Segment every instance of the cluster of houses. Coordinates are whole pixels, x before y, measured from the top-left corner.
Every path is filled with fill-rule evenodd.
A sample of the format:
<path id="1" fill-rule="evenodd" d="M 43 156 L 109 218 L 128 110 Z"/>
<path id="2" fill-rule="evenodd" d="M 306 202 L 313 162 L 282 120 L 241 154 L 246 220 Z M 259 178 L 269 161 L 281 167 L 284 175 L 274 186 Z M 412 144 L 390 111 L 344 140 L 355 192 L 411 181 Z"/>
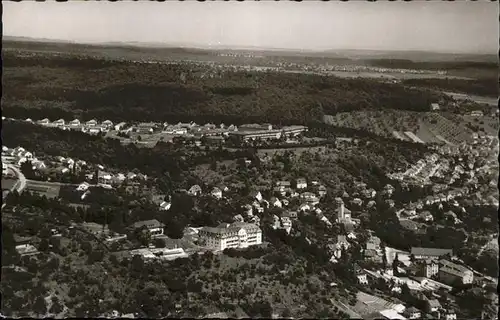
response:
<path id="1" fill-rule="evenodd" d="M 259 139 L 263 140 L 272 139 L 279 139 L 283 137 L 292 137 L 297 136 L 306 131 L 307 127 L 298 125 L 275 128 L 269 124 L 248 124 L 239 126 L 231 125 L 227 126 L 223 124 L 217 125 L 209 123 L 203 125 L 199 125 L 193 122 L 172 124 L 152 122 L 133 124 L 122 122 L 115 124 L 110 120 L 106 120 L 100 123 L 94 119 L 84 122 L 77 119 L 69 121 L 61 119 L 52 122 L 46 118 L 35 122 L 28 117 L 25 121 L 48 127 L 53 127 L 68 130 L 78 131 L 90 134 L 96 134 L 114 131 L 127 135 L 132 134 L 147 134 L 160 133 L 172 135 L 198 137 L 206 137 L 209 142 L 218 143 L 223 142 L 225 137 L 232 137 L 241 141 L 246 141 Z"/>

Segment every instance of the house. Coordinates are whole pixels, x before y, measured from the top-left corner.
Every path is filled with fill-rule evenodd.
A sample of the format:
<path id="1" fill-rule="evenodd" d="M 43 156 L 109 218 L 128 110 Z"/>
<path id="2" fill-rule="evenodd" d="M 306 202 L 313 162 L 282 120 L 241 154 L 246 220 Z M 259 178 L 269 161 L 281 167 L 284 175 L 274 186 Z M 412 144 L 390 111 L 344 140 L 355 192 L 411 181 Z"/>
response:
<path id="1" fill-rule="evenodd" d="M 296 181 L 296 188 L 299 189 L 303 189 L 307 188 L 307 182 L 305 178 L 298 178 Z"/>
<path id="2" fill-rule="evenodd" d="M 244 222 L 244 219 L 242 215 L 240 214 L 236 214 L 238 215 L 233 216 L 233 221 L 236 222 Z"/>
<path id="3" fill-rule="evenodd" d="M 165 225 L 154 218 L 153 220 L 149 220 L 137 222 L 133 224 L 133 228 L 135 229 L 142 228 L 146 228 L 153 237 L 163 235 L 164 233 L 164 229 Z"/>
<path id="4" fill-rule="evenodd" d="M 93 127 L 97 125 L 98 124 L 97 120 L 93 119 L 88 121 L 85 123 L 85 126 L 89 127 Z"/>
<path id="5" fill-rule="evenodd" d="M 379 252 L 381 251 L 381 247 L 380 246 L 381 242 L 380 238 L 379 238 L 375 236 L 371 236 L 368 240 L 366 244 L 366 250 L 376 250 L 374 251 Z"/>
<path id="6" fill-rule="evenodd" d="M 297 211 L 288 211 L 288 214 L 291 219 L 297 219 L 298 215 L 297 216 Z"/>
<path id="7" fill-rule="evenodd" d="M 263 200 L 262 193 L 261 195 L 260 191 L 254 191 L 250 193 L 251 198 L 255 199 L 260 202 L 261 201 Z"/>
<path id="8" fill-rule="evenodd" d="M 438 275 L 440 280 L 446 284 L 453 285 L 459 282 L 462 284 L 469 284 L 473 283 L 474 277 L 472 271 L 465 267 L 454 263 L 447 260 L 441 259 L 439 262 L 439 271 Z"/>
<path id="9" fill-rule="evenodd" d="M 324 185 L 320 185 L 318 188 L 318 193 L 320 197 L 322 197 L 326 195 L 327 191 L 325 186 Z"/>
<path id="10" fill-rule="evenodd" d="M 102 122 L 102 125 L 108 128 L 113 127 L 113 122 L 109 120 L 104 120 L 106 121 Z"/>
<path id="11" fill-rule="evenodd" d="M 55 121 L 52 123 L 56 126 L 64 126 L 65 124 L 65 120 L 63 119 L 59 119 Z"/>
<path id="12" fill-rule="evenodd" d="M 289 216 L 285 214 L 284 213 L 281 217 L 281 225 L 284 230 L 289 234 L 291 230 L 292 226 L 292 222 Z"/>
<path id="13" fill-rule="evenodd" d="M 275 207 L 282 208 L 282 202 L 277 198 L 276 197 L 272 197 L 270 200 L 270 204 L 274 206 Z"/>
<path id="14" fill-rule="evenodd" d="M 194 185 L 188 190 L 188 194 L 195 196 L 197 196 L 201 194 L 202 190 L 200 186 L 198 185 Z"/>
<path id="15" fill-rule="evenodd" d="M 80 124 L 80 120 L 76 119 L 72 120 L 69 124 L 69 125 L 74 127 L 76 126 L 80 126 L 81 122 Z"/>
<path id="16" fill-rule="evenodd" d="M 310 192 L 304 192 L 299 196 L 307 202 L 313 205 L 315 205 L 319 203 L 319 199 L 318 198 L 314 193 Z"/>
<path id="17" fill-rule="evenodd" d="M 360 273 L 356 275 L 358 283 L 362 285 L 368 285 L 368 283 L 367 274 L 365 273 Z"/>
<path id="18" fill-rule="evenodd" d="M 290 188 L 291 186 L 291 185 L 290 181 L 278 181 L 275 185 L 281 189 Z"/>
<path id="19" fill-rule="evenodd" d="M 116 131 L 120 131 L 126 124 L 125 122 L 121 122 L 117 124 L 114 127 L 114 128 Z"/>
<path id="20" fill-rule="evenodd" d="M 168 211 L 171 207 L 171 203 L 170 201 L 166 202 L 168 201 L 162 201 L 159 206 L 160 206 L 160 210 L 163 211 Z"/>
<path id="21" fill-rule="evenodd" d="M 423 276 L 427 278 L 431 278 L 433 276 L 438 274 L 439 270 L 439 265 L 433 260 L 427 259 L 429 260 L 421 261 L 419 264 L 419 273 Z"/>
<path id="22" fill-rule="evenodd" d="M 438 103 L 431 103 L 431 105 L 430 110 L 432 111 L 436 111 L 440 110 L 440 107 Z"/>
<path id="23" fill-rule="evenodd" d="M 418 214 L 419 218 L 427 222 L 432 222 L 433 220 L 433 215 L 428 211 L 424 211 Z"/>
<path id="24" fill-rule="evenodd" d="M 446 309 L 444 312 L 444 319 L 447 320 L 456 320 L 457 318 L 457 316 L 455 312 L 451 309 Z"/>
<path id="25" fill-rule="evenodd" d="M 360 198 L 354 198 L 351 202 L 351 204 L 359 206 L 361 206 L 363 202 Z"/>
<path id="26" fill-rule="evenodd" d="M 211 192 L 211 195 L 217 199 L 221 199 L 222 197 L 222 190 L 217 187 L 214 187 Z"/>
<path id="27" fill-rule="evenodd" d="M 407 317 L 409 319 L 420 319 L 422 315 L 420 310 L 412 306 L 408 308 L 403 312 L 403 316 Z"/>
<path id="28" fill-rule="evenodd" d="M 305 212 L 305 211 L 309 211 L 311 208 L 306 202 L 305 204 L 301 204 L 298 209 L 298 211 Z"/>
<path id="29" fill-rule="evenodd" d="M 50 124 L 50 120 L 48 118 L 44 118 L 44 119 L 37 121 L 37 124 L 42 125 L 46 125 Z"/>
<path id="30" fill-rule="evenodd" d="M 453 250 L 451 249 L 434 248 L 412 247 L 411 249 L 411 253 L 417 260 L 422 259 L 437 259 L 443 256 L 448 255 L 453 255 Z"/>
<path id="31" fill-rule="evenodd" d="M 350 245 L 345 235 L 338 235 L 337 238 L 337 243 L 336 243 L 338 248 L 344 248 L 345 250 L 349 249 Z"/>
<path id="32" fill-rule="evenodd" d="M 248 223 L 236 222 L 231 224 L 222 224 L 215 228 L 207 227 L 202 228 L 199 232 L 199 238 L 204 242 L 207 247 L 218 251 L 222 251 L 227 248 L 244 248 L 255 245 L 258 245 L 262 243 L 262 231 L 257 225 Z"/>
<path id="33" fill-rule="evenodd" d="M 427 312 L 431 313 L 435 312 L 439 312 L 439 311 L 442 307 L 440 303 L 437 299 L 431 299 L 426 301 L 426 308 Z"/>
<path id="34" fill-rule="evenodd" d="M 79 191 L 87 191 L 89 189 L 90 185 L 88 182 L 84 182 L 79 185 L 78 186 L 76 190 Z"/>
<path id="35" fill-rule="evenodd" d="M 149 133 L 149 134 L 154 132 L 154 127 L 155 129 L 156 125 L 155 123 L 141 123 L 137 125 L 136 130 L 137 133 Z"/>
<path id="36" fill-rule="evenodd" d="M 19 245 L 16 245 L 15 250 L 22 256 L 26 256 L 39 254 L 39 253 L 38 249 L 34 246 L 30 244 L 23 244 Z"/>

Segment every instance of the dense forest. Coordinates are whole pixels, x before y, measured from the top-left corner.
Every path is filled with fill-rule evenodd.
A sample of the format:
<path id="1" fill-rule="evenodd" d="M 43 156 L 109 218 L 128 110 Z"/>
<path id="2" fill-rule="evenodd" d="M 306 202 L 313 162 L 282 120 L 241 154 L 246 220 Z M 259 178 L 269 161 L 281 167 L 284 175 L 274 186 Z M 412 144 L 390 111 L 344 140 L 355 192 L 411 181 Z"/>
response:
<path id="1" fill-rule="evenodd" d="M 470 80 L 447 78 L 445 79 L 409 79 L 404 81 L 403 83 L 413 86 L 433 88 L 437 88 L 446 91 L 492 97 L 498 97 L 498 78 L 487 78 Z"/>
<path id="2" fill-rule="evenodd" d="M 282 123 L 305 123 L 322 118 L 323 114 L 371 108 L 384 108 L 419 111 L 427 110 L 430 103 L 445 99 L 442 95 L 423 89 L 411 89 L 403 85 L 383 83 L 368 79 L 345 79 L 306 74 L 240 71 L 231 71 L 200 64 L 146 64 L 95 59 L 55 56 L 42 58 L 35 56 L 18 56 L 8 51 L 4 56 L 4 70 L 3 111 L 6 116 L 40 118 L 67 118 L 72 116 L 84 119 L 98 118 L 129 121 L 134 120 L 148 121 L 162 119 L 167 121 L 198 118 L 216 122 L 230 121 L 236 123 L 244 119 L 248 121 Z"/>

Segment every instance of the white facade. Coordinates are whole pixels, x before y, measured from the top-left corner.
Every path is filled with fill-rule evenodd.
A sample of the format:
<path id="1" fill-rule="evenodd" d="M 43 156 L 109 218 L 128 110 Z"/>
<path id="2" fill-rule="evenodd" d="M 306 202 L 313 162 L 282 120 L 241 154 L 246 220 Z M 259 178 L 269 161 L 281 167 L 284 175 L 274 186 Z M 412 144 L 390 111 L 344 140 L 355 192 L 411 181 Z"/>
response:
<path id="1" fill-rule="evenodd" d="M 221 251 L 227 248 L 245 248 L 254 245 L 258 245 L 262 243 L 262 232 L 258 225 L 246 223 L 237 222 L 232 224 L 221 225 L 216 228 L 210 228 L 206 227 L 200 230 L 199 235 L 200 239 L 204 240 L 206 246 L 217 251 Z"/>

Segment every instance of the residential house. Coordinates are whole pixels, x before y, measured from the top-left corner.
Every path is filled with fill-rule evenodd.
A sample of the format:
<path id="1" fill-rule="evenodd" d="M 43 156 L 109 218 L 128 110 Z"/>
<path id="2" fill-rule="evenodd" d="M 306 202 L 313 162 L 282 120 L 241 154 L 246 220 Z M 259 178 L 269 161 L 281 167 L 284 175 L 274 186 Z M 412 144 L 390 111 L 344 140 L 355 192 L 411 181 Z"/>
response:
<path id="1" fill-rule="evenodd" d="M 455 284 L 457 282 L 464 284 L 469 284 L 473 283 L 474 277 L 472 271 L 465 267 L 449 261 L 442 259 L 438 261 L 440 266 L 438 275 L 440 280 L 445 283 L 451 285 Z"/>
<path id="2" fill-rule="evenodd" d="M 114 127 L 114 128 L 116 131 L 120 131 L 126 124 L 125 122 L 121 122 L 117 124 Z"/>
<path id="3" fill-rule="evenodd" d="M 438 274 L 439 270 L 439 265 L 433 260 L 429 259 L 419 263 L 419 273 L 423 276 L 427 278 L 431 278 L 433 276 Z"/>
<path id="4" fill-rule="evenodd" d="M 403 316 L 404 316 L 408 319 L 420 319 L 422 315 L 420 310 L 412 306 L 408 308 L 403 312 Z"/>
<path id="5" fill-rule="evenodd" d="M 311 210 L 311 206 L 310 208 L 309 204 L 305 203 L 303 204 L 301 204 L 298 209 L 298 211 L 305 212 Z"/>
<path id="6" fill-rule="evenodd" d="M 50 124 L 50 120 L 48 118 L 44 118 L 44 119 L 37 121 L 37 124 L 42 125 L 46 125 Z"/>
<path id="7" fill-rule="evenodd" d="M 149 220 L 137 222 L 133 224 L 133 228 L 136 229 L 145 227 L 148 231 L 153 237 L 159 236 L 164 234 L 164 229 L 165 225 L 154 218 L 153 220 Z"/>
<path id="8" fill-rule="evenodd" d="M 207 247 L 219 251 L 221 251 L 227 248 L 245 248 L 254 245 L 258 245 L 262 243 L 262 232 L 258 225 L 246 223 L 236 222 L 232 224 L 222 224 L 215 228 L 207 227 L 202 228 L 199 232 L 200 239 L 204 241 Z"/>
<path id="9" fill-rule="evenodd" d="M 154 127 L 155 129 L 156 125 L 155 123 L 139 123 L 136 128 L 136 132 L 139 133 L 149 134 L 154 132 Z"/>
<path id="10" fill-rule="evenodd" d="M 348 243 L 347 239 L 345 235 L 337 235 L 337 246 L 340 250 L 340 248 L 345 248 L 343 249 L 348 250 L 350 246 L 349 241 Z"/>
<path id="11" fill-rule="evenodd" d="M 162 201 L 159 206 L 160 206 L 160 210 L 163 211 L 168 211 L 171 207 L 171 203 L 170 201 L 166 202 L 168 201 Z"/>
<path id="12" fill-rule="evenodd" d="M 70 123 L 69 121 L 69 126 L 74 126 L 72 127 L 80 126 L 81 122 L 80 124 L 80 120 L 76 119 L 72 120 Z"/>
<path id="13" fill-rule="evenodd" d="M 451 309 L 447 309 L 443 311 L 444 315 L 444 319 L 447 320 L 456 320 L 457 318 L 456 312 Z"/>
<path id="14" fill-rule="evenodd" d="M 23 244 L 19 245 L 16 245 L 15 250 L 22 256 L 26 256 L 39 254 L 39 253 L 38 249 L 34 246 L 30 244 Z"/>
<path id="15" fill-rule="evenodd" d="M 365 273 L 359 273 L 356 275 L 358 283 L 362 285 L 368 285 L 368 283 L 367 274 Z"/>
<path id="16" fill-rule="evenodd" d="M 198 185 L 194 185 L 188 190 L 188 194 L 195 196 L 197 196 L 201 194 L 202 192 L 202 190 L 200 186 Z"/>
<path id="17" fill-rule="evenodd" d="M 234 216 L 233 219 L 234 222 L 244 222 L 244 219 L 242 215 L 240 214 L 238 214 Z"/>
<path id="18" fill-rule="evenodd" d="M 282 208 L 282 202 L 277 198 L 276 197 L 272 197 L 270 200 L 270 205 L 274 205 L 272 206 Z"/>
<path id="19" fill-rule="evenodd" d="M 319 199 L 318 198 L 314 193 L 310 192 L 304 192 L 299 196 L 307 202 L 313 205 L 315 205 L 319 203 Z"/>
<path id="20" fill-rule="evenodd" d="M 90 185 L 88 182 L 84 182 L 80 184 L 79 184 L 76 190 L 79 191 L 87 191 L 89 189 Z"/>
<path id="21" fill-rule="evenodd" d="M 359 206 L 361 206 L 363 202 L 360 198 L 353 198 L 355 199 L 351 200 L 351 204 Z"/>
<path id="22" fill-rule="evenodd" d="M 299 189 L 303 189 L 307 188 L 307 180 L 304 178 L 298 178 L 296 181 L 296 188 Z"/>
<path id="23" fill-rule="evenodd" d="M 252 205 L 248 204 L 247 204 L 243 206 L 242 205 L 242 209 L 243 209 L 245 214 L 247 215 L 245 216 L 252 217 L 253 215 L 253 209 Z"/>
<path id="24" fill-rule="evenodd" d="M 114 127 L 113 126 L 113 122 L 109 120 L 104 120 L 106 121 L 102 122 L 102 125 L 108 128 Z"/>
<path id="25" fill-rule="evenodd" d="M 92 127 L 97 126 L 98 123 L 97 120 L 93 119 L 88 121 L 85 124 L 86 127 Z"/>
<path id="26" fill-rule="evenodd" d="M 261 201 L 263 200 L 262 193 L 261 195 L 260 191 L 254 191 L 252 192 L 251 192 L 250 196 L 260 202 Z"/>
<path id="27" fill-rule="evenodd" d="M 264 208 L 262 207 L 258 201 L 254 201 L 252 205 L 253 205 L 254 209 L 259 213 L 263 213 L 264 212 Z"/>
<path id="28" fill-rule="evenodd" d="M 448 255 L 453 255 L 453 250 L 451 249 L 434 248 L 412 247 L 411 249 L 411 253 L 417 260 L 424 259 L 437 259 L 443 256 Z"/>
<path id="29" fill-rule="evenodd" d="M 318 188 L 318 193 L 320 197 L 322 197 L 326 195 L 327 191 L 326 187 L 324 185 L 320 185 Z"/>
<path id="30" fill-rule="evenodd" d="M 281 215 L 281 225 L 284 230 L 289 234 L 291 230 L 292 226 L 292 222 L 289 216 L 285 213 Z"/>
<path id="31" fill-rule="evenodd" d="M 276 186 L 280 188 L 282 190 L 284 190 L 286 188 L 290 188 L 291 186 L 291 185 L 290 181 L 278 181 L 276 184 Z"/>
<path id="32" fill-rule="evenodd" d="M 297 216 L 297 211 L 288 211 L 288 214 L 291 219 L 297 219 L 298 215 Z"/>
<path id="33" fill-rule="evenodd" d="M 437 299 L 431 299 L 426 301 L 426 311 L 429 313 L 439 312 L 442 308 L 441 304 L 440 303 Z"/>
<path id="34" fill-rule="evenodd" d="M 59 119 L 55 121 L 52 123 L 56 126 L 64 126 L 65 124 L 65 120 L 63 119 Z"/>
<path id="35" fill-rule="evenodd" d="M 440 110 L 440 107 L 438 103 L 431 103 L 431 105 L 430 110 L 432 111 L 436 111 Z"/>
<path id="36" fill-rule="evenodd" d="M 223 195 L 222 192 L 222 190 L 217 187 L 214 187 L 211 192 L 211 195 L 217 199 L 221 199 Z"/>
<path id="37" fill-rule="evenodd" d="M 419 212 L 418 217 L 421 219 L 427 222 L 432 222 L 433 220 L 433 215 L 429 212 L 431 211 L 424 211 L 420 213 Z"/>
<path id="38" fill-rule="evenodd" d="M 379 252 L 381 252 L 381 239 L 375 236 L 371 236 L 368 240 L 366 244 L 366 250 L 374 250 L 378 253 Z"/>

